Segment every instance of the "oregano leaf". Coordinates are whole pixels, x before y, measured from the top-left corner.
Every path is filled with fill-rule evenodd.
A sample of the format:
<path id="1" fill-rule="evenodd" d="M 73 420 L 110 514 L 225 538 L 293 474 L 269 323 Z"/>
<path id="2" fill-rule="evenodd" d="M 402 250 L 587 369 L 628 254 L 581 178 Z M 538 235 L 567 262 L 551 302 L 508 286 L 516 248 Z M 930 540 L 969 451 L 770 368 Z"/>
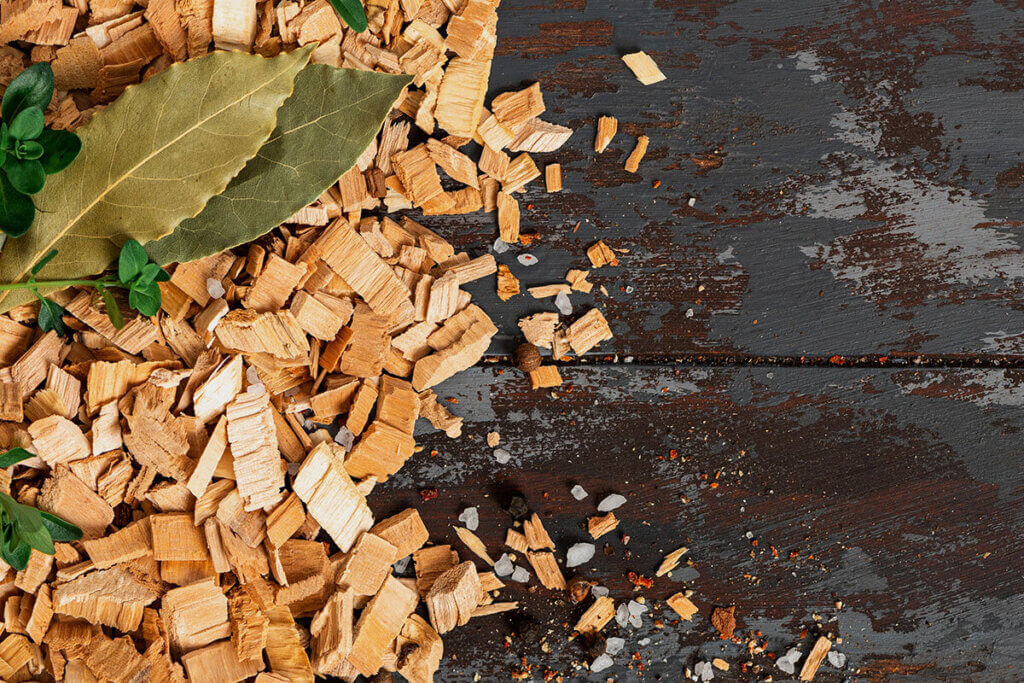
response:
<path id="1" fill-rule="evenodd" d="M 101 287 L 100 290 L 105 306 L 108 317 L 115 329 L 121 330 L 125 324 L 119 307 L 111 292 L 106 287 Z"/>
<path id="2" fill-rule="evenodd" d="M 83 536 L 83 531 L 78 527 L 56 516 L 44 511 L 40 512 L 43 524 L 49 533 L 53 541 L 58 542 L 70 542 L 78 540 Z"/>
<path id="3" fill-rule="evenodd" d="M 0 468 L 5 468 L 27 459 L 33 457 L 32 453 L 25 449 L 20 447 L 15 447 L 0 455 Z"/>

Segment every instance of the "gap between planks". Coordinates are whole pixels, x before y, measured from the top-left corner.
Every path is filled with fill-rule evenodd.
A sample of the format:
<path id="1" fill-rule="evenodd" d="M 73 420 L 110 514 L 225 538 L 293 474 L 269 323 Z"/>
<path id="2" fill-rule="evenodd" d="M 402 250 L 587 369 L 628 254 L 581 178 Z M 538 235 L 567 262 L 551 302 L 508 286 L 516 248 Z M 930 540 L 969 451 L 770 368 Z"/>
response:
<path id="1" fill-rule="evenodd" d="M 709 353 L 666 356 L 651 354 L 598 354 L 555 361 L 556 365 L 563 367 L 596 366 L 688 366 L 693 367 L 760 366 L 833 368 L 1008 368 L 1024 368 L 1024 355 L 1006 354 L 896 354 L 762 355 L 731 353 Z M 493 365 L 514 366 L 514 360 L 511 354 L 486 354 L 478 364 L 482 366 Z"/>

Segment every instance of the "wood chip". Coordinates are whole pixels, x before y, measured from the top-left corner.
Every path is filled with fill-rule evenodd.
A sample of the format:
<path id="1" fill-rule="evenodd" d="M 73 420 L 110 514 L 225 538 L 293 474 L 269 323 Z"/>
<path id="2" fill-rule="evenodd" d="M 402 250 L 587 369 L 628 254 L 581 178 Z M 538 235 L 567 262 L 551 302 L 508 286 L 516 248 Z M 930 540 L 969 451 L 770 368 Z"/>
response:
<path id="1" fill-rule="evenodd" d="M 367 677 L 372 676 L 381 668 L 386 650 L 400 632 L 407 618 L 415 608 L 419 600 L 417 593 L 392 576 L 387 576 L 380 590 L 365 607 L 354 628 L 352 647 L 347 659 L 359 673 Z"/>
<path id="2" fill-rule="evenodd" d="M 681 558 L 688 551 L 687 547 L 683 546 L 667 554 L 664 558 L 656 573 L 656 576 L 660 577 L 670 572 L 678 566 Z"/>
<path id="3" fill-rule="evenodd" d="M 558 370 L 557 366 L 550 365 L 543 366 L 528 372 L 531 382 L 532 389 L 557 387 L 561 385 L 563 380 Z"/>
<path id="4" fill-rule="evenodd" d="M 537 552 L 531 550 L 527 552 L 528 559 L 542 585 L 546 588 L 560 590 L 565 590 L 567 586 L 553 553 L 545 551 Z"/>
<path id="5" fill-rule="evenodd" d="M 608 116 L 601 116 L 598 120 L 594 148 L 595 152 L 602 153 L 605 151 L 617 132 L 618 122 L 617 118 Z"/>
<path id="6" fill-rule="evenodd" d="M 636 173 L 642 160 L 646 154 L 650 140 L 647 135 L 642 135 L 637 138 L 637 142 L 635 147 L 625 162 L 625 170 L 631 173 Z"/>
<path id="7" fill-rule="evenodd" d="M 465 528 L 456 526 L 454 528 L 459 539 L 478 557 L 493 567 L 494 561 L 489 555 L 487 551 L 486 546 L 473 532 Z"/>
<path id="8" fill-rule="evenodd" d="M 306 506 L 308 511 L 331 537 L 342 552 L 348 552 L 361 532 L 368 530 L 372 524 L 372 515 L 364 498 L 356 489 L 340 458 L 332 452 L 332 445 L 323 441 L 311 451 L 302 465 L 293 483 L 293 490 Z"/>
<path id="9" fill-rule="evenodd" d="M 613 512 L 609 512 L 602 516 L 596 516 L 588 518 L 588 533 L 595 539 L 599 538 L 618 527 L 618 521 Z"/>
<path id="10" fill-rule="evenodd" d="M 477 605 L 481 591 L 478 574 L 472 562 L 464 562 L 453 567 L 438 576 L 425 598 L 432 626 L 441 635 L 458 626 L 465 625 L 472 615 L 472 611 Z"/>
<path id="11" fill-rule="evenodd" d="M 807 657 L 801 669 L 799 676 L 801 681 L 813 681 L 818 669 L 830 650 L 832 645 L 830 640 L 824 636 L 819 636 Z"/>
<path id="12" fill-rule="evenodd" d="M 578 355 L 583 355 L 603 341 L 610 340 L 613 336 L 607 321 L 598 309 L 593 308 L 570 325 L 567 331 L 569 342 L 574 352 Z"/>
<path id="13" fill-rule="evenodd" d="M 554 164 L 548 164 L 545 168 L 545 177 L 546 189 L 548 193 L 552 193 L 561 192 L 563 188 L 562 181 L 561 165 L 556 163 Z"/>
<path id="14" fill-rule="evenodd" d="M 666 78 L 652 58 L 642 51 L 627 54 L 622 57 L 623 60 L 640 82 L 644 85 L 650 85 L 665 80 Z"/>
<path id="15" fill-rule="evenodd" d="M 574 626 L 574 630 L 581 633 L 594 632 L 599 632 L 615 616 L 615 608 L 613 599 L 608 596 L 602 596 L 596 598 L 594 603 L 586 610 Z"/>

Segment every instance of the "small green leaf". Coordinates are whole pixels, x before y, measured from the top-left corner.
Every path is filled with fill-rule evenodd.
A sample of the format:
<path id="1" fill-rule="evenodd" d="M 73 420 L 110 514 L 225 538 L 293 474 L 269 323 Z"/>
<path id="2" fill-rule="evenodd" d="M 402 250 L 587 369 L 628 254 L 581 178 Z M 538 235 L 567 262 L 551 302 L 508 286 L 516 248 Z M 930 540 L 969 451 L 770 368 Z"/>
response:
<path id="1" fill-rule="evenodd" d="M 109 319 L 115 328 L 119 330 L 123 328 L 124 324 L 123 318 L 120 310 L 112 294 L 106 287 L 100 289 Z"/>
<path id="2" fill-rule="evenodd" d="M 143 267 L 135 284 L 140 287 L 144 287 L 155 281 L 155 279 L 161 269 L 156 263 L 146 263 Z"/>
<path id="3" fill-rule="evenodd" d="M 329 0 L 331 5 L 346 24 L 355 31 L 360 33 L 366 31 L 368 25 L 367 20 L 363 6 L 360 0 Z"/>
<path id="4" fill-rule="evenodd" d="M 44 152 L 40 160 L 47 175 L 51 175 L 60 172 L 73 162 L 81 150 L 82 146 L 80 138 L 74 133 L 68 131 L 45 129 L 37 140 L 44 148 Z"/>
<path id="5" fill-rule="evenodd" d="M 49 104 L 54 90 L 54 75 L 48 62 L 39 62 L 29 67 L 12 80 L 5 92 L 0 107 L 0 116 L 7 121 L 13 121 L 20 112 L 30 107 L 37 107 L 44 110 Z"/>
<path id="6" fill-rule="evenodd" d="M 56 303 L 48 299 L 44 298 L 36 293 L 40 300 L 40 310 L 37 321 L 40 328 L 45 332 L 53 330 L 62 337 L 67 335 L 67 329 L 63 322 L 64 309 Z"/>
<path id="7" fill-rule="evenodd" d="M 131 307 L 146 316 L 154 316 L 159 309 L 161 300 L 159 285 L 155 282 L 150 282 L 146 285 L 140 286 L 133 286 L 129 293 L 129 303 Z"/>
<path id="8" fill-rule="evenodd" d="M 23 541 L 33 548 L 41 552 L 50 555 L 54 555 L 55 551 L 50 533 L 48 529 L 44 524 L 43 518 L 40 511 L 30 507 L 22 505 L 21 507 L 26 517 L 30 516 L 38 521 L 39 527 L 30 529 L 23 523 L 18 525 L 18 532 Z"/>
<path id="9" fill-rule="evenodd" d="M 18 191 L 11 183 L 4 172 L 0 171 L 0 229 L 7 235 L 14 238 L 21 237 L 32 225 L 35 213 L 35 207 L 30 197 Z"/>
<path id="10" fill-rule="evenodd" d="M 24 194 L 29 195 L 35 194 L 41 190 L 45 183 L 45 173 L 41 163 L 36 160 L 26 160 L 10 157 L 5 165 L 5 173 L 15 189 Z"/>
<path id="11" fill-rule="evenodd" d="M 39 160 L 45 151 L 42 145 L 36 141 L 32 140 L 20 143 L 16 151 L 16 156 L 22 159 L 29 160 Z"/>
<path id="12" fill-rule="evenodd" d="M 0 121 L 0 150 L 7 150 L 10 145 L 10 139 L 9 130 L 7 125 L 5 121 Z"/>
<path id="13" fill-rule="evenodd" d="M 5 468 L 27 459 L 33 457 L 33 454 L 24 448 L 15 447 L 0 455 L 0 468 Z"/>
<path id="14" fill-rule="evenodd" d="M 83 535 L 83 531 L 78 527 L 47 512 L 41 512 L 41 515 L 44 527 L 48 530 L 53 541 L 60 542 L 69 542 L 79 540 Z"/>
<path id="15" fill-rule="evenodd" d="M 20 571 L 26 569 L 31 553 L 31 549 L 29 545 L 19 541 L 12 550 L 6 542 L 0 549 L 0 554 L 5 562 L 15 570 Z"/>
<path id="16" fill-rule="evenodd" d="M 121 282 L 125 284 L 129 284 L 135 279 L 149 260 L 147 255 L 140 243 L 136 240 L 132 239 L 127 241 L 122 247 L 119 255 L 118 266 L 118 277 Z"/>
<path id="17" fill-rule="evenodd" d="M 38 274 L 41 270 L 58 252 L 56 248 L 51 250 L 31 268 L 31 274 L 33 277 Z"/>
<path id="18" fill-rule="evenodd" d="M 33 106 L 22 110 L 13 120 L 10 125 L 9 131 L 11 136 L 21 141 L 34 140 L 40 135 L 44 128 L 45 124 L 43 112 L 41 108 Z"/>

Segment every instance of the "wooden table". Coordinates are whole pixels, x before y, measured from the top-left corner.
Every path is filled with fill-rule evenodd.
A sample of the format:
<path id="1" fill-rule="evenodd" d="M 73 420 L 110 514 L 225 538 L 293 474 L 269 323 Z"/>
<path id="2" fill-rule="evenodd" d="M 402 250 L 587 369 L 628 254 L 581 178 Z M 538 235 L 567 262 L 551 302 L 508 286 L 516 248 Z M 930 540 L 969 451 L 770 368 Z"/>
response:
<path id="1" fill-rule="evenodd" d="M 561 551 L 588 538 L 584 527 L 599 498 L 614 491 L 627 496 L 618 531 L 598 541 L 599 553 L 583 572 L 609 587 L 617 601 L 642 595 L 657 608 L 640 629 L 605 628 L 628 641 L 612 669 L 594 675 L 576 666 L 590 659 L 568 634 L 582 608 L 543 588 L 512 586 L 503 593 L 523 603 L 522 613 L 479 619 L 447 636 L 441 681 L 502 680 L 521 670 L 537 681 L 548 671 L 576 680 L 679 680 L 684 667 L 719 656 L 732 666 L 715 680 L 757 679 L 743 661 L 785 680 L 769 658 L 717 637 L 708 620 L 712 607 L 735 605 L 739 634 L 752 634 L 776 656 L 830 632 L 848 659 L 843 672 L 825 664 L 814 679 L 1021 680 L 1024 611 L 1024 469 L 1020 453 L 1024 396 L 1024 262 L 1022 228 L 1024 74 L 1020 8 L 1004 0 L 927 2 L 502 0 L 493 92 L 542 81 L 550 120 L 577 130 L 567 147 L 538 161 L 563 164 L 565 191 L 550 196 L 535 182 L 522 202 L 524 232 L 539 232 L 538 265 L 526 269 L 514 260 L 524 247 L 499 256 L 528 285 L 559 283 L 569 267 L 589 267 L 584 250 L 598 238 L 624 253 L 619 267 L 593 271 L 590 279 L 608 291 L 572 295 L 576 316 L 595 304 L 605 312 L 616 336 L 588 357 L 562 366 L 566 384 L 554 393 L 533 390 L 505 356 L 518 340 L 517 318 L 554 306 L 523 296 L 500 303 L 492 281 L 477 283 L 472 293 L 501 327 L 490 360 L 438 389 L 466 419 L 466 437 L 423 434 L 423 451 L 372 498 L 378 516 L 415 504 L 438 540 L 460 547 L 449 525 L 467 504 L 480 507 L 480 535 L 497 557 L 511 519 L 503 508 L 517 492 L 543 517 Z M 476 255 L 497 236 L 493 215 L 422 220 Z M 626 573 L 652 576 L 664 553 L 685 544 L 692 565 L 635 592 Z M 643 88 L 618 58 L 640 48 L 656 58 L 669 80 Z M 620 133 L 602 156 L 593 154 L 594 120 L 601 114 L 618 116 Z M 678 623 L 663 598 L 689 588 L 701 611 L 692 623 Z M 651 149 L 635 176 L 621 168 L 637 134 L 650 135 Z M 495 429 L 514 459 L 498 466 L 483 439 Z M 568 492 L 578 482 L 591 494 L 579 503 Z M 423 503 L 424 488 L 437 488 L 438 498 Z"/>

